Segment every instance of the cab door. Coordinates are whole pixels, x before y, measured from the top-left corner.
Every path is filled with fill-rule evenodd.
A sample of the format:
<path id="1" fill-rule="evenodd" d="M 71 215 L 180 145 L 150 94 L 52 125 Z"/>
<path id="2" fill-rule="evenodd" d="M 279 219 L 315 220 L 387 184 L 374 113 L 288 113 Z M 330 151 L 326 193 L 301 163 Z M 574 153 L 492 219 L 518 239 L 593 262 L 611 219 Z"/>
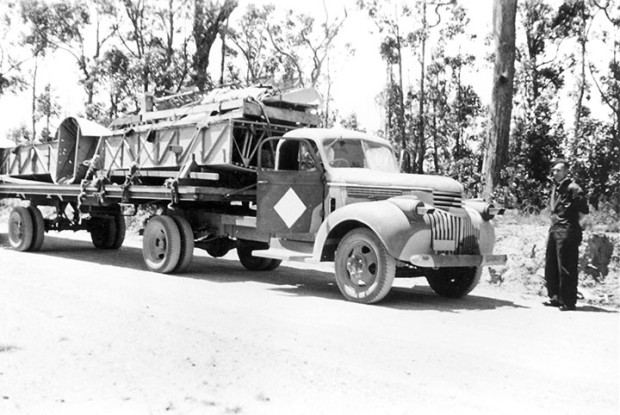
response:
<path id="1" fill-rule="evenodd" d="M 262 143 L 261 152 L 265 153 L 265 149 L 275 146 L 275 163 L 273 167 L 259 164 L 258 171 L 257 206 L 257 227 L 259 232 L 286 239 L 301 240 L 313 240 L 324 217 L 323 208 L 325 197 L 325 187 L 324 172 L 315 144 L 308 140 L 292 138 L 271 138 Z"/>

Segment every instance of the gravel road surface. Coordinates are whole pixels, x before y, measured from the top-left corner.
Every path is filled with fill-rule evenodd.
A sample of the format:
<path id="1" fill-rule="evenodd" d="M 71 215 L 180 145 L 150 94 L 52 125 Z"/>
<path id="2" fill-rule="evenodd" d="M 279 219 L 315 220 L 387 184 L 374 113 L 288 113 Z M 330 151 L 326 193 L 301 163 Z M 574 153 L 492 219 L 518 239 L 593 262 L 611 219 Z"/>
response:
<path id="1" fill-rule="evenodd" d="M 419 279 L 398 280 L 396 289 L 382 303 L 372 306 L 349 303 L 342 298 L 330 272 L 315 266 L 285 263 L 277 270 L 264 273 L 245 271 L 232 252 L 223 259 L 213 259 L 197 249 L 190 271 L 181 275 L 164 275 L 148 272 L 142 262 L 140 238 L 132 237 L 117 251 L 95 250 L 87 233 L 48 234 L 41 253 L 20 253 L 8 249 L 6 226 L 0 229 L 0 414 L 481 414 L 619 414 L 619 313 L 585 305 L 576 312 L 563 312 L 541 306 L 540 299 L 505 293 L 493 287 L 481 286 L 465 299 L 451 300 L 438 297 Z"/>

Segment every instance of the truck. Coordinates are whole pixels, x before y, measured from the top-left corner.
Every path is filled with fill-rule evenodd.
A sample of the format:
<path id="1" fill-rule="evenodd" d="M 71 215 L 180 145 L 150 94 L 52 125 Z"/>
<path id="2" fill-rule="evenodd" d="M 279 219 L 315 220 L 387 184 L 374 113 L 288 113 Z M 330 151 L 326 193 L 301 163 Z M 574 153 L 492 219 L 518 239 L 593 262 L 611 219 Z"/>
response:
<path id="1" fill-rule="evenodd" d="M 242 266 L 254 272 L 274 271 L 283 260 L 333 264 L 336 284 L 346 300 L 367 304 L 381 301 L 389 292 L 396 278 L 423 277 L 438 295 L 459 299 L 477 287 L 484 266 L 505 265 L 507 256 L 493 253 L 495 238 L 493 218 L 503 210 L 480 199 L 465 199 L 463 186 L 449 177 L 402 173 L 396 152 L 387 140 L 367 133 L 339 128 L 318 128 L 317 95 L 307 89 L 283 93 L 267 86 L 211 93 L 199 100 L 178 107 L 163 99 L 146 98 L 142 113 L 121 117 L 106 127 L 73 116 L 60 124 L 53 142 L 23 145 L 0 152 L 0 198 L 16 198 L 26 202 L 13 208 L 8 219 L 9 244 L 18 251 L 40 251 L 47 231 L 88 230 L 95 248 L 107 250 L 122 247 L 126 231 L 126 216 L 148 211 L 142 234 L 142 253 L 146 269 L 160 273 L 184 273 L 191 266 L 194 249 L 202 249 L 216 259 L 235 249 Z"/>

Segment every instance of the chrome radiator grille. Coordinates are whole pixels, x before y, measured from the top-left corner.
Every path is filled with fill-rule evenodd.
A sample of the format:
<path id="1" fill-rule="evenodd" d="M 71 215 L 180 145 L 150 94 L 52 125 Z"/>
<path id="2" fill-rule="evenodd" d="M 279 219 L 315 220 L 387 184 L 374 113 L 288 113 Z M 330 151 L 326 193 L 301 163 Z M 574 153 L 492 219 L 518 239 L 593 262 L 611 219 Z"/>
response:
<path id="1" fill-rule="evenodd" d="M 455 254 L 475 254 L 479 251 L 478 247 L 479 231 L 475 229 L 468 216 L 461 217 L 449 214 L 440 210 L 435 210 L 433 213 L 428 215 L 431 227 L 433 249 L 436 253 Z"/>
<path id="2" fill-rule="evenodd" d="M 434 205 L 439 208 L 445 208 L 443 209 L 454 208 L 462 208 L 462 198 L 460 193 L 452 192 L 444 192 L 434 191 L 433 193 Z"/>

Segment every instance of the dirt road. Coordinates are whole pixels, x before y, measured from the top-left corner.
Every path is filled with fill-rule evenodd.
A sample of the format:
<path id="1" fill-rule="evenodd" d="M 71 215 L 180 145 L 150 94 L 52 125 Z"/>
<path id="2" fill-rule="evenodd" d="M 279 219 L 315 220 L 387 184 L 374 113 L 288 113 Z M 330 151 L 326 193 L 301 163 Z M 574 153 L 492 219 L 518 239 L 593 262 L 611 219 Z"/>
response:
<path id="1" fill-rule="evenodd" d="M 327 272 L 287 263 L 274 272 L 252 273 L 244 270 L 232 254 L 224 259 L 211 259 L 198 251 L 189 273 L 181 275 L 161 275 L 147 272 L 142 263 L 139 239 L 131 239 L 118 251 L 94 250 L 86 234 L 48 235 L 41 253 L 19 253 L 7 249 L 6 228 L 0 230 L 0 414 L 431 414 L 617 414 L 619 409 L 619 314 L 583 305 L 579 311 L 565 313 L 543 307 L 536 298 L 524 298 L 481 286 L 463 301 L 438 298 L 420 280 L 402 280 L 388 299 L 373 307 L 345 302 Z"/>

